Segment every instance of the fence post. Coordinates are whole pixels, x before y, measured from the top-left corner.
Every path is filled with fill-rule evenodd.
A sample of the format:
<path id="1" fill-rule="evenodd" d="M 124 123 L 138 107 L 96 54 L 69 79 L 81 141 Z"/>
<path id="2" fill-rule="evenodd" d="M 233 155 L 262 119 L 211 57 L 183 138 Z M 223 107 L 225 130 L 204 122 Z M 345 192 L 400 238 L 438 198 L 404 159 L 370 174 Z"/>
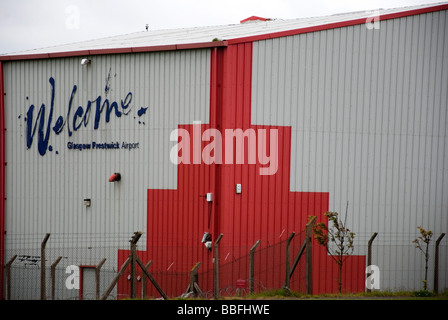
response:
<path id="1" fill-rule="evenodd" d="M 190 292 L 192 292 L 195 297 L 196 297 L 198 293 L 203 297 L 205 298 L 205 296 L 200 288 L 198 283 L 199 281 L 199 277 L 197 271 L 201 264 L 201 262 L 197 262 L 190 272 L 190 282 L 185 293 L 186 295 Z"/>
<path id="2" fill-rule="evenodd" d="M 139 265 L 143 273 L 147 274 L 146 275 L 152 283 L 153 285 L 156 289 L 161 295 L 165 300 L 168 300 L 168 296 L 166 295 L 162 289 L 155 280 L 145 267 L 137 255 L 136 260 L 137 264 Z M 149 263 L 146 265 L 148 266 L 151 264 Z M 150 261 L 151 263 L 153 262 L 151 261 Z"/>
<path id="3" fill-rule="evenodd" d="M 105 263 L 106 259 L 105 257 L 95 268 L 95 275 L 96 293 L 96 300 L 99 300 L 100 298 L 100 270 L 104 263 Z"/>
<path id="4" fill-rule="evenodd" d="M 215 299 L 218 299 L 219 297 L 219 262 L 218 245 L 220 241 L 223 236 L 222 232 L 215 241 L 214 248 L 214 295 Z"/>
<path id="5" fill-rule="evenodd" d="M 367 266 L 370 266 L 371 264 L 371 260 L 372 254 L 371 252 L 372 244 L 378 233 L 376 231 L 372 236 L 368 242 L 368 247 L 367 262 Z M 367 288 L 366 287 L 366 292 L 371 292 L 371 289 Z"/>
<path id="6" fill-rule="evenodd" d="M 291 278 L 298 264 L 299 260 L 300 260 L 302 255 L 305 250 L 306 246 L 306 240 L 305 238 L 299 250 L 299 251 L 294 260 L 293 264 L 292 264 L 289 277 Z"/>
<path id="7" fill-rule="evenodd" d="M 6 293 L 6 298 L 7 300 L 11 300 L 11 274 L 10 272 L 11 266 L 14 261 L 17 257 L 17 255 L 14 255 L 7 263 L 5 266 L 6 272 L 6 282 L 7 280 L 6 288 L 7 292 Z"/>
<path id="8" fill-rule="evenodd" d="M 134 233 L 134 235 L 130 241 L 130 253 L 131 259 L 130 264 L 131 262 L 131 298 L 134 299 L 136 298 L 137 278 L 136 275 L 136 269 L 137 265 L 136 260 L 137 255 L 136 252 L 136 244 L 140 238 L 142 234 L 143 233 L 139 231 Z"/>
<path id="9" fill-rule="evenodd" d="M 286 245 L 286 259 L 285 278 L 285 282 L 283 287 L 289 294 L 290 288 L 290 257 L 289 253 L 290 243 L 295 234 L 293 231 L 287 240 Z"/>
<path id="10" fill-rule="evenodd" d="M 253 293 L 254 289 L 254 255 L 255 251 L 259 244 L 260 244 L 261 240 L 258 240 L 252 247 L 250 250 L 250 257 L 249 276 L 249 292 L 252 293 Z"/>
<path id="11" fill-rule="evenodd" d="M 60 261 L 62 258 L 62 256 L 59 256 L 54 262 L 51 266 L 51 285 L 52 283 L 51 290 L 51 299 L 54 300 L 55 298 L 55 270 L 57 265 Z"/>
<path id="12" fill-rule="evenodd" d="M 101 299 L 105 301 L 110 294 L 117 283 L 120 277 L 122 276 L 130 262 L 130 257 L 128 257 L 121 267 L 118 273 L 113 280 L 106 291 L 103 295 Z"/>
<path id="13" fill-rule="evenodd" d="M 146 273 L 144 272 L 142 272 L 142 299 L 145 299 L 146 297 Z M 144 266 L 146 271 L 150 266 L 152 264 L 152 260 L 151 260 Z"/>
<path id="14" fill-rule="evenodd" d="M 45 247 L 49 237 L 50 237 L 50 233 L 47 233 L 44 239 L 41 244 L 41 300 L 46 300 L 46 279 L 45 260 Z"/>
<path id="15" fill-rule="evenodd" d="M 313 216 L 308 222 L 306 225 L 306 233 L 305 237 L 306 245 L 306 253 L 305 251 L 306 257 L 306 292 L 307 294 L 311 294 L 313 293 L 312 272 L 312 228 L 316 220 L 316 216 Z"/>
<path id="16" fill-rule="evenodd" d="M 439 250 L 439 246 L 440 242 L 445 235 L 445 233 L 442 233 L 438 238 L 436 241 L 435 256 L 435 262 L 434 281 L 434 291 L 437 295 L 438 291 L 438 270 Z"/>

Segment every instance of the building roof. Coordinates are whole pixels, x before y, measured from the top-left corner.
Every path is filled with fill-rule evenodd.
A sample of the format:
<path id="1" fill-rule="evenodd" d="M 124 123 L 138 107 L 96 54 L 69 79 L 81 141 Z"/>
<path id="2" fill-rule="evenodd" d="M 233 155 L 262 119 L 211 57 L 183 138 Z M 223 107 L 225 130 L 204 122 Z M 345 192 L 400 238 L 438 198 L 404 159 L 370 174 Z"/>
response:
<path id="1" fill-rule="evenodd" d="M 159 30 L 151 30 L 110 37 L 31 50 L 11 54 L 1 55 L 0 60 L 9 60 L 52 57 L 109 53 L 134 52 L 168 50 L 202 47 L 209 47 L 224 46 L 231 43 L 243 42 L 309 32 L 365 23 L 369 21 L 377 21 L 448 9 L 448 2 L 440 2 L 438 3 L 389 9 L 381 9 L 370 11 L 359 11 L 320 17 L 314 17 L 294 19 L 278 19 L 251 17 L 243 20 L 238 24 Z"/>

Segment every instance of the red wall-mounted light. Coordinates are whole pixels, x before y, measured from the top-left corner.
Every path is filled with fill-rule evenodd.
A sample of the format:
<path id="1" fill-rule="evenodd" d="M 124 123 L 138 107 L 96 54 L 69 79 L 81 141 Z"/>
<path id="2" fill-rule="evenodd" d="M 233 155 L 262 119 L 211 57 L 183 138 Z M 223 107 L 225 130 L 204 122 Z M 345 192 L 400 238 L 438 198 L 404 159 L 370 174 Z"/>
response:
<path id="1" fill-rule="evenodd" d="M 121 176 L 120 173 L 113 173 L 109 178 L 109 182 L 117 182 L 121 180 Z"/>

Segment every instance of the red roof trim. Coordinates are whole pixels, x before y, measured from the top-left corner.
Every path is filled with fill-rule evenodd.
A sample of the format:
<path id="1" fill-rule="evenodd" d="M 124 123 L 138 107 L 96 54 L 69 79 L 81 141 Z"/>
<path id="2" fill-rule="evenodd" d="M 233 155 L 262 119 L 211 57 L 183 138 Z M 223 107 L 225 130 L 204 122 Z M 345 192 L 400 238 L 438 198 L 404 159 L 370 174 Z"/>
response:
<path id="1" fill-rule="evenodd" d="M 360 19 L 350 20 L 303 28 L 272 33 L 246 37 L 232 39 L 228 40 L 228 44 L 233 44 L 256 41 L 269 39 L 288 36 L 325 30 L 337 28 L 357 25 L 366 23 L 367 18 L 362 18 Z M 375 21 L 375 17 L 376 18 L 380 21 L 405 17 L 422 14 L 446 10 L 448 10 L 448 4 L 434 6 L 418 9 L 411 10 L 377 16 L 368 17 Z"/>
<path id="2" fill-rule="evenodd" d="M 99 49 L 87 50 L 73 51 L 50 53 L 34 54 L 12 55 L 0 56 L 0 61 L 10 61 L 23 60 L 42 59 L 55 58 L 70 57 L 83 56 L 96 55 L 109 54 L 132 53 L 145 52 L 166 51 L 183 50 L 205 48 L 223 47 L 227 46 L 227 41 L 213 41 L 211 42 L 195 43 L 171 45 L 150 46 L 144 47 L 113 48 L 109 49 Z"/>

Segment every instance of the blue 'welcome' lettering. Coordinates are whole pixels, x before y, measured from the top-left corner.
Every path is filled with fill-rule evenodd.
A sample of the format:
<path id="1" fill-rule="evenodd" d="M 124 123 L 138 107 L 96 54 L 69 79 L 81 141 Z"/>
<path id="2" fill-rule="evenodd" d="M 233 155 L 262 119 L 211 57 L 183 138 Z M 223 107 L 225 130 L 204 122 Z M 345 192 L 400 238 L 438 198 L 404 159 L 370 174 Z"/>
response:
<path id="1" fill-rule="evenodd" d="M 38 148 L 39 155 L 45 155 L 48 150 L 53 150 L 49 144 L 51 132 L 51 128 L 57 136 L 67 127 L 69 137 L 83 126 L 85 127 L 88 125 L 93 102 L 95 105 L 94 130 L 98 130 L 102 112 L 105 112 L 105 122 L 109 123 L 112 113 L 118 118 L 128 115 L 131 109 L 130 104 L 132 101 L 132 92 L 127 93 L 124 99 L 119 103 L 115 101 L 110 101 L 106 98 L 103 102 L 101 94 L 94 101 L 89 100 L 85 109 L 80 105 L 73 114 L 73 119 L 70 121 L 72 107 L 73 101 L 77 91 L 77 85 L 74 85 L 69 100 L 65 117 L 61 115 L 57 119 L 53 126 L 53 118 L 55 91 L 55 81 L 53 77 L 49 77 L 49 82 L 51 87 L 50 90 L 51 97 L 50 108 L 48 112 L 48 118 L 45 124 L 45 119 L 47 108 L 43 102 L 35 118 L 33 118 L 35 106 L 31 104 L 27 112 L 27 117 L 26 144 L 28 149 L 31 147 L 37 130 Z"/>

